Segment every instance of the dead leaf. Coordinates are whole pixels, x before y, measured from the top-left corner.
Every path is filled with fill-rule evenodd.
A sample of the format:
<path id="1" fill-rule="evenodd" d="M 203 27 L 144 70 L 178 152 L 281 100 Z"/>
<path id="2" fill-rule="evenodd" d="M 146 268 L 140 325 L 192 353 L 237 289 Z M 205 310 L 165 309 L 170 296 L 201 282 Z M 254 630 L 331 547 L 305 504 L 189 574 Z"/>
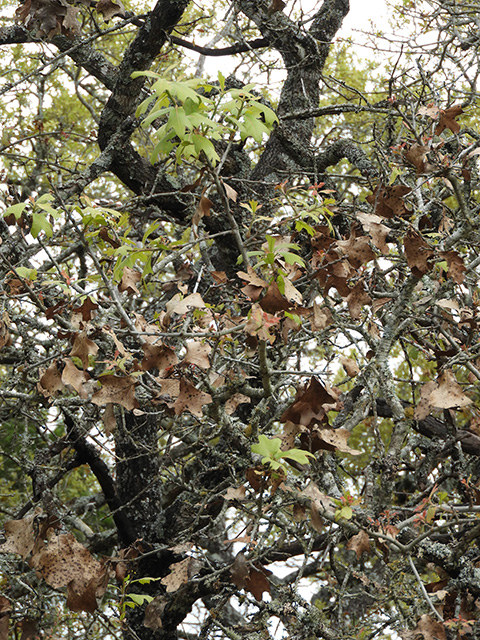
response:
<path id="1" fill-rule="evenodd" d="M 241 501 L 245 499 L 246 489 L 245 485 L 241 485 L 241 486 L 236 488 L 232 487 L 229 487 L 223 496 L 226 501 Z"/>
<path id="2" fill-rule="evenodd" d="M 90 375 L 86 372 L 78 369 L 70 358 L 66 358 L 62 361 L 66 364 L 61 375 L 61 380 L 64 385 L 72 387 L 82 399 L 87 399 L 89 395 L 90 385 L 87 384 L 91 379 Z"/>
<path id="3" fill-rule="evenodd" d="M 414 630 L 401 632 L 402 640 L 417 640 L 420 636 L 425 640 L 446 640 L 446 634 L 444 625 L 438 621 L 434 620 L 428 615 L 424 613 L 419 620 Z"/>
<path id="4" fill-rule="evenodd" d="M 340 356 L 339 360 L 346 372 L 348 377 L 352 378 L 356 376 L 361 371 L 356 361 L 351 358 L 344 356 Z"/>
<path id="5" fill-rule="evenodd" d="M 43 579 L 51 586 L 56 589 L 68 586 L 67 606 L 76 607 L 71 610 L 92 612 L 97 608 L 96 593 L 105 575 L 105 568 L 90 553 L 85 547 L 78 542 L 72 534 L 59 534 L 51 533 L 46 544 L 37 552 L 32 554 L 30 564 Z"/>
<path id="6" fill-rule="evenodd" d="M 358 561 L 364 552 L 369 553 L 371 550 L 368 534 L 363 530 L 356 534 L 348 541 L 346 549 L 355 551 Z"/>
<path id="7" fill-rule="evenodd" d="M 91 399 L 92 403 L 98 406 L 103 406 L 112 403 L 121 405 L 128 410 L 132 410 L 139 407 L 138 401 L 135 397 L 135 388 L 137 381 L 133 376 L 104 375 L 99 380 L 102 386 L 101 389 L 94 394 Z"/>
<path id="8" fill-rule="evenodd" d="M 186 344 L 186 354 L 183 360 L 183 362 L 196 365 L 202 369 L 206 370 L 210 369 L 209 355 L 212 349 L 207 342 L 195 341 L 188 341 Z"/>
<path id="9" fill-rule="evenodd" d="M 120 0 L 99 0 L 95 7 L 96 11 L 102 14 L 105 21 L 108 22 L 113 16 L 126 17 L 126 12 L 125 8 Z"/>
<path id="10" fill-rule="evenodd" d="M 155 630 L 162 628 L 162 616 L 168 602 L 166 596 L 162 595 L 155 597 L 147 606 L 145 611 L 144 626 L 150 629 Z"/>
<path id="11" fill-rule="evenodd" d="M 8 635 L 10 616 L 12 610 L 12 606 L 9 600 L 4 596 L 0 596 L 0 640 L 8 640 Z"/>
<path id="12" fill-rule="evenodd" d="M 24 561 L 30 554 L 35 544 L 34 524 L 34 519 L 38 516 L 38 512 L 19 520 L 10 520 L 5 522 L 4 527 L 6 541 L 0 547 L 0 553 L 12 553 L 19 554 Z"/>
<path id="13" fill-rule="evenodd" d="M 281 423 L 289 421 L 295 424 L 303 425 L 307 427 L 316 422 L 321 422 L 325 419 L 327 412 L 333 409 L 338 410 L 340 407 L 338 391 L 332 388 L 328 390 L 316 377 L 312 377 L 306 390 L 298 392 L 294 403 L 284 412 L 280 418 Z"/>
<path id="14" fill-rule="evenodd" d="M 137 294 L 135 295 L 140 295 L 140 292 L 137 287 L 137 283 L 141 281 L 142 275 L 139 271 L 128 267 L 123 267 L 123 274 L 120 282 L 118 288 L 120 292 L 126 292 L 130 295 Z"/>
<path id="15" fill-rule="evenodd" d="M 429 246 L 420 234 L 410 228 L 404 239 L 404 246 L 407 262 L 414 276 L 420 278 L 432 269 L 432 265 L 431 260 L 434 255 L 434 251 Z"/>
<path id="16" fill-rule="evenodd" d="M 456 134 L 459 133 L 461 127 L 455 119 L 464 112 L 461 105 L 455 105 L 445 110 L 440 110 L 440 114 L 439 121 L 435 129 L 435 135 L 440 135 L 445 129 L 449 129 L 452 133 Z"/>
<path id="17" fill-rule="evenodd" d="M 187 558 L 177 563 L 172 564 L 170 567 L 170 573 L 165 577 L 161 579 L 161 582 L 166 588 L 167 593 L 174 592 L 181 588 L 184 585 L 199 572 L 203 565 L 201 561 L 192 557 L 187 557 Z"/>
<path id="18" fill-rule="evenodd" d="M 463 391 L 456 379 L 455 375 L 452 370 L 448 369 L 443 371 L 437 380 L 437 386 L 431 393 L 429 399 L 430 405 L 440 409 L 444 409 L 464 407 L 472 403 L 472 401 Z"/>
<path id="19" fill-rule="evenodd" d="M 364 307 L 373 303 L 371 298 L 365 289 L 363 280 L 360 280 L 350 291 L 346 299 L 350 314 L 353 320 L 360 320 Z"/>
<path id="20" fill-rule="evenodd" d="M 174 314 L 183 315 L 193 308 L 199 308 L 203 309 L 206 306 L 200 294 L 198 293 L 194 293 L 182 298 L 182 294 L 176 294 L 166 305 L 167 316 L 170 317 Z"/>
<path id="21" fill-rule="evenodd" d="M 196 389 L 191 383 L 184 379 L 180 379 L 180 392 L 174 404 L 174 409 L 175 415 L 179 415 L 187 410 L 194 415 L 199 418 L 203 416 L 203 407 L 212 402 L 212 396 L 208 393 Z"/>
<path id="22" fill-rule="evenodd" d="M 141 362 L 141 367 L 143 371 L 149 371 L 153 369 L 158 369 L 160 377 L 164 375 L 165 371 L 178 364 L 178 359 L 173 349 L 161 343 L 154 344 L 146 341 L 142 346 L 144 357 Z"/>
<path id="23" fill-rule="evenodd" d="M 72 357 L 78 357 L 81 361 L 84 369 L 87 369 L 89 365 L 89 356 L 95 356 L 98 352 L 98 346 L 91 340 L 87 336 L 86 331 L 82 331 L 75 336 L 72 348 L 69 354 Z"/>
<path id="24" fill-rule="evenodd" d="M 243 589 L 253 594 L 257 601 L 261 602 L 264 592 L 270 593 L 270 586 L 268 577 L 272 572 L 257 564 L 249 565 L 243 552 L 239 552 L 236 557 L 231 569 L 231 577 L 232 581 L 239 589 Z"/>
<path id="25" fill-rule="evenodd" d="M 37 390 L 46 398 L 50 398 L 56 394 L 64 388 L 64 384 L 61 378 L 61 374 L 58 368 L 58 361 L 54 360 L 50 366 L 45 370 L 40 369 L 41 376 L 37 385 Z"/>

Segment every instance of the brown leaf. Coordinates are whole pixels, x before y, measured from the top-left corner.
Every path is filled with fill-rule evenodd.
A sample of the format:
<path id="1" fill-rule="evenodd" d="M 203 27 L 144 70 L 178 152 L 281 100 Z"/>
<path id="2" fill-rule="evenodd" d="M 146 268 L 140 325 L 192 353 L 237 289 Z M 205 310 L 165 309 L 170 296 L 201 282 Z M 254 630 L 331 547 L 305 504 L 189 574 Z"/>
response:
<path id="1" fill-rule="evenodd" d="M 171 317 L 174 313 L 180 315 L 184 315 L 192 308 L 205 308 L 205 304 L 200 294 L 198 293 L 194 293 L 183 298 L 180 294 L 176 294 L 166 305 L 166 311 L 168 316 Z"/>
<path id="2" fill-rule="evenodd" d="M 358 559 L 360 559 L 363 552 L 369 553 L 371 550 L 368 534 L 362 530 L 357 534 L 352 537 L 348 542 L 346 548 L 349 550 L 353 550 L 356 554 Z"/>
<path id="3" fill-rule="evenodd" d="M 103 15 L 105 21 L 108 22 L 112 17 L 117 16 L 124 17 L 126 16 L 126 12 L 125 8 L 120 0 L 99 0 L 96 5 L 96 10 Z"/>
<path id="4" fill-rule="evenodd" d="M 120 282 L 118 286 L 119 291 L 122 292 L 126 291 L 130 295 L 137 294 L 135 295 L 140 295 L 140 291 L 138 289 L 136 285 L 142 279 L 142 274 L 136 270 L 128 267 L 124 267 L 122 277 Z"/>
<path id="5" fill-rule="evenodd" d="M 326 307 L 322 307 L 318 302 L 314 302 L 313 309 L 313 316 L 310 320 L 311 327 L 313 331 L 319 331 L 323 330 L 327 327 L 333 323 L 333 317 L 331 311 Z"/>
<path id="6" fill-rule="evenodd" d="M 25 560 L 31 552 L 35 543 L 35 537 L 33 523 L 38 514 L 36 513 L 19 520 L 10 520 L 5 522 L 4 526 L 6 541 L 0 547 L 0 553 L 14 553 L 18 554 Z"/>
<path id="7" fill-rule="evenodd" d="M 6 346 L 10 346 L 12 341 L 9 331 L 10 323 L 10 319 L 7 313 L 3 312 L 2 316 L 0 319 L 0 349 Z"/>
<path id="8" fill-rule="evenodd" d="M 69 354 L 72 357 L 78 357 L 81 361 L 84 369 L 87 369 L 89 365 L 89 356 L 95 356 L 98 352 L 98 346 L 86 336 L 86 331 L 82 331 L 75 336 L 72 348 Z"/>
<path id="9" fill-rule="evenodd" d="M 353 230 L 348 240 L 342 241 L 337 241 L 337 246 L 341 249 L 351 265 L 356 269 L 374 259 L 375 255 L 369 244 L 369 239 L 365 236 L 356 237 L 356 230 Z"/>
<path id="10" fill-rule="evenodd" d="M 174 404 L 174 409 L 175 415 L 179 415 L 187 410 L 191 413 L 199 418 L 203 416 L 203 407 L 212 402 L 212 396 L 208 393 L 196 389 L 191 383 L 184 379 L 180 379 L 180 392 L 178 397 Z"/>
<path id="11" fill-rule="evenodd" d="M 339 360 L 346 372 L 349 377 L 352 378 L 356 376 L 361 371 L 356 361 L 351 358 L 344 356 L 340 356 Z"/>
<path id="12" fill-rule="evenodd" d="M 437 383 L 434 381 L 430 381 L 425 383 L 421 388 L 419 401 L 414 411 L 414 418 L 417 420 L 423 420 L 431 413 L 432 407 L 430 403 L 430 397 L 433 390 L 437 388 Z"/>
<path id="13" fill-rule="evenodd" d="M 108 403 L 106 406 L 104 411 L 102 415 L 102 419 L 105 429 L 105 433 L 110 436 L 116 430 L 117 424 L 114 408 L 114 406 L 112 403 Z"/>
<path id="14" fill-rule="evenodd" d="M 155 630 L 162 628 L 162 616 L 166 607 L 168 601 L 165 595 L 161 595 L 155 597 L 147 606 L 145 611 L 144 626 L 150 629 Z"/>
<path id="15" fill-rule="evenodd" d="M 273 344 L 276 338 L 275 334 L 271 332 L 280 322 L 280 318 L 266 312 L 257 304 L 253 304 L 250 310 L 248 319 L 245 328 L 245 332 L 249 335 L 261 340 L 267 341 Z"/>
<path id="16" fill-rule="evenodd" d="M 374 206 L 374 212 L 381 217 L 388 218 L 401 217 L 410 213 L 403 200 L 404 196 L 411 192 L 411 188 L 401 185 L 384 187 L 379 185 L 372 194 L 366 197 L 366 201 L 370 204 Z"/>
<path id="17" fill-rule="evenodd" d="M 37 385 L 37 389 L 45 398 L 49 398 L 53 396 L 64 388 L 64 384 L 61 378 L 61 374 L 58 368 L 57 360 L 54 360 L 47 370 L 40 370 L 42 374 Z"/>
<path id="18" fill-rule="evenodd" d="M 92 318 L 92 312 L 98 309 L 99 305 L 94 302 L 91 297 L 87 296 L 81 306 L 74 309 L 73 313 L 80 313 L 84 322 L 89 322 Z"/>
<path id="19" fill-rule="evenodd" d="M 210 369 L 209 355 L 212 349 L 208 343 L 194 340 L 196 341 L 190 341 L 186 343 L 186 354 L 182 362 L 193 364 L 205 370 Z"/>
<path id="20" fill-rule="evenodd" d="M 192 222 L 193 226 L 197 227 L 201 219 L 205 216 L 210 216 L 210 210 L 214 203 L 207 197 L 202 195 L 196 210 L 192 218 Z"/>
<path id="21" fill-rule="evenodd" d="M 30 564 L 44 579 L 50 586 L 57 589 L 68 585 L 68 594 L 67 605 L 78 607 L 72 610 L 93 612 L 97 606 L 95 595 L 97 589 L 105 574 L 105 569 L 90 553 L 85 547 L 78 542 L 72 534 L 59 534 L 51 533 L 45 546 L 32 555 Z"/>
<path id="22" fill-rule="evenodd" d="M 224 404 L 224 408 L 227 415 L 232 415 L 236 410 L 240 404 L 251 403 L 251 398 L 240 393 L 236 393 L 231 396 Z"/>
<path id="23" fill-rule="evenodd" d="M 154 344 L 146 342 L 142 346 L 144 353 L 144 357 L 141 363 L 141 367 L 143 371 L 149 371 L 153 369 L 158 369 L 160 377 L 164 374 L 167 369 L 178 364 L 178 359 L 174 350 L 166 345 L 160 343 Z"/>
<path id="24" fill-rule="evenodd" d="M 440 110 L 440 114 L 439 121 L 435 129 L 435 135 L 440 135 L 445 129 L 449 129 L 455 134 L 459 133 L 461 127 L 455 119 L 464 112 L 461 105 L 456 105 L 444 110 Z"/>
<path id="25" fill-rule="evenodd" d="M 306 390 L 298 392 L 294 403 L 284 412 L 280 418 L 280 422 L 285 422 L 290 421 L 295 424 L 303 425 L 307 427 L 313 422 L 321 422 L 325 420 L 327 412 L 333 409 L 339 409 L 340 405 L 338 401 L 339 395 L 337 391 L 333 389 L 328 390 L 320 383 L 316 377 L 312 377 Z"/>
<path id="26" fill-rule="evenodd" d="M 350 291 L 350 292 L 346 298 L 347 303 L 351 317 L 355 320 L 360 320 L 364 307 L 372 303 L 372 299 L 366 291 L 364 287 L 364 281 L 360 280 Z"/>
<path id="27" fill-rule="evenodd" d="M 170 573 L 165 577 L 161 579 L 161 582 L 166 588 L 167 593 L 174 592 L 181 588 L 184 585 L 188 583 L 190 579 L 199 572 L 203 565 L 201 561 L 192 557 L 188 557 L 183 560 L 170 566 Z"/>
<path id="28" fill-rule="evenodd" d="M 231 569 L 231 578 L 233 583 L 240 589 L 244 589 L 253 594 L 257 601 L 261 601 L 264 592 L 270 593 L 270 585 L 267 576 L 273 573 L 260 565 L 249 565 L 243 552 L 240 552 L 235 559 Z"/>
<path id="29" fill-rule="evenodd" d="M 426 640 L 446 640 L 446 634 L 444 625 L 438 621 L 434 620 L 428 615 L 424 613 L 419 620 L 414 630 L 401 632 L 402 640 L 417 640 L 419 636 Z"/>
<path id="30" fill-rule="evenodd" d="M 38 624 L 39 620 L 27 617 L 17 623 L 18 628 L 20 628 L 22 633 L 20 639 L 21 640 L 33 640 L 40 637 L 38 633 Z M 0 639 L 2 637 L 0 633 Z"/>
<path id="31" fill-rule="evenodd" d="M 431 260 L 434 255 L 434 251 L 429 246 L 420 234 L 410 228 L 404 239 L 404 245 L 407 262 L 414 276 L 420 278 L 433 268 L 432 267 Z"/>
<path id="32" fill-rule="evenodd" d="M 361 223 L 363 228 L 370 236 L 374 245 L 385 255 L 389 253 L 389 248 L 386 240 L 391 230 L 386 225 L 382 224 L 382 218 L 374 214 L 369 214 L 361 212 L 357 212 L 356 217 Z"/>
<path id="33" fill-rule="evenodd" d="M 66 386 L 71 386 L 79 395 L 83 399 L 87 399 L 89 394 L 89 388 L 91 385 L 86 384 L 92 379 L 87 372 L 77 369 L 72 360 L 66 357 L 63 361 L 65 364 L 61 377 L 62 383 Z"/>
<path id="34" fill-rule="evenodd" d="M 316 428 L 310 433 L 303 433 L 301 437 L 302 444 L 308 445 L 308 449 L 313 453 L 319 450 L 335 451 L 336 450 L 353 455 L 361 455 L 360 451 L 351 448 L 347 445 L 350 434 L 348 430 L 342 428 L 336 429 L 329 427 L 323 428 Z"/>
<path id="35" fill-rule="evenodd" d="M 0 596 L 0 640 L 8 640 L 8 635 L 10 615 L 12 610 L 12 606 L 9 600 L 4 596 Z"/>
<path id="36" fill-rule="evenodd" d="M 423 174 L 433 170 L 435 170 L 435 166 L 427 161 L 427 154 L 429 151 L 429 147 L 422 145 L 417 144 L 419 143 L 413 143 L 410 147 L 404 154 L 404 158 L 411 164 L 415 167 L 417 171 L 417 175 Z"/>
<path id="37" fill-rule="evenodd" d="M 223 496 L 226 501 L 241 501 L 245 499 L 246 491 L 245 485 L 241 485 L 241 486 L 236 488 L 234 487 L 229 487 Z"/>
<path id="38" fill-rule="evenodd" d="M 452 370 L 446 368 L 437 379 L 437 386 L 431 393 L 429 399 L 429 403 L 433 406 L 440 409 L 444 409 L 464 407 L 472 403 L 471 399 L 465 395 L 461 387 L 458 383 Z"/>
<path id="39" fill-rule="evenodd" d="M 464 280 L 466 269 L 463 258 L 459 255 L 457 251 L 452 250 L 448 251 L 439 252 L 439 256 L 445 260 L 446 260 L 448 266 L 447 277 L 452 279 L 456 284 L 462 284 Z"/>
<path id="40" fill-rule="evenodd" d="M 138 401 L 135 397 L 135 393 L 136 379 L 131 376 L 125 376 L 105 375 L 100 378 L 101 389 L 94 394 L 91 399 L 92 403 L 98 406 L 103 406 L 109 403 L 119 404 L 129 411 L 139 407 Z"/>

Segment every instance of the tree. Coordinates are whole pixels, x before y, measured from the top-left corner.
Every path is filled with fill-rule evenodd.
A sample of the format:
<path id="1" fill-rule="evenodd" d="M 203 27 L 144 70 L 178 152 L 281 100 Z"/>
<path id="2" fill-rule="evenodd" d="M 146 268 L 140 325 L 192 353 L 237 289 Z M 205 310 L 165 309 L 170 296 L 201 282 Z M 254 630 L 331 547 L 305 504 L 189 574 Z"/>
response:
<path id="1" fill-rule="evenodd" d="M 1 318 L 0 322 L 2 497 L 3 538 L 0 637 L 65 637 L 145 639 L 196 638 L 463 639 L 479 637 L 478 507 L 480 474 L 478 314 L 479 148 L 476 113 L 479 40 L 475 19 L 478 3 L 404 3 L 397 8 L 398 30 L 411 23 L 416 28 L 382 65 L 358 62 L 349 43 L 332 44 L 349 8 L 347 0 L 323 0 L 307 12 L 278 0 L 238 0 L 199 5 L 182 0 L 160 0 L 153 6 L 125 6 L 118 0 L 70 4 L 65 0 L 31 0 L 11 6 L 0 35 L 4 84 L 1 89 L 3 216 L 0 220 Z M 204 74 L 205 59 L 219 58 L 231 72 Z M 279 92 L 268 88 L 282 78 Z"/>

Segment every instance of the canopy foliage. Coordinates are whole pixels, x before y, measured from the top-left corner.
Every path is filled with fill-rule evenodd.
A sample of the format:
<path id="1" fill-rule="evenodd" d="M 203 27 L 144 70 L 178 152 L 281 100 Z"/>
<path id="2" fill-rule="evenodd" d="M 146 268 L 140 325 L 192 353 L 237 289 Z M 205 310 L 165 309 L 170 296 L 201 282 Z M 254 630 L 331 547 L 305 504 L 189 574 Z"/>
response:
<path id="1" fill-rule="evenodd" d="M 5 1 L 0 37 L 1 79 L 0 358 L 1 547 L 0 638 L 124 638 L 128 640 L 238 638 L 454 640 L 479 637 L 480 355 L 478 351 L 480 203 L 478 107 L 478 2 L 402 2 L 395 11 L 397 38 L 371 33 L 369 42 L 384 58 L 360 62 L 351 42 L 337 39 L 349 0 L 306 3 L 277 0 L 224 0 L 203 4 L 172 0 L 124 5 L 118 0 L 28 0 L 20 5 Z"/>

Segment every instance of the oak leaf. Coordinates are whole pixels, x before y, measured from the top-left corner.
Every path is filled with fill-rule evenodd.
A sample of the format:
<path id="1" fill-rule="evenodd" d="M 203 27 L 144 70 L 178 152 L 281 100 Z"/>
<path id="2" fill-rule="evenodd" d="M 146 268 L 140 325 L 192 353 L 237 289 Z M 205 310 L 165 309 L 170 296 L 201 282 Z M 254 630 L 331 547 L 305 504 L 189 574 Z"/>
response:
<path id="1" fill-rule="evenodd" d="M 58 368 L 58 363 L 55 359 L 47 369 L 40 370 L 41 374 L 39 381 L 37 384 L 37 389 L 45 398 L 49 398 L 53 396 L 64 388 L 64 384 L 61 378 L 61 374 Z"/>
<path id="2" fill-rule="evenodd" d="M 199 572 L 203 565 L 201 561 L 192 557 L 188 557 L 181 561 L 170 565 L 170 573 L 165 577 L 161 579 L 161 582 L 166 588 L 167 593 L 174 592 L 181 588 L 184 585 Z"/>
<path id="3" fill-rule="evenodd" d="M 138 271 L 129 267 L 124 267 L 122 277 L 118 286 L 119 292 L 126 292 L 130 295 L 137 294 L 135 295 L 140 295 L 140 291 L 138 289 L 136 285 L 142 279 L 142 274 Z"/>
<path id="4" fill-rule="evenodd" d="M 94 405 L 101 406 L 106 405 L 110 403 L 119 404 L 129 411 L 139 407 L 138 401 L 135 397 L 135 387 L 137 382 L 135 378 L 131 376 L 127 376 L 105 375 L 100 378 L 100 382 L 103 387 L 93 395 L 91 400 Z"/>
<path id="5" fill-rule="evenodd" d="M 203 407 L 213 401 L 212 396 L 208 393 L 196 389 L 191 383 L 184 379 L 180 379 L 180 389 L 179 394 L 173 406 L 175 415 L 179 415 L 187 410 L 195 416 L 200 418 L 203 414 Z"/>
<path id="6" fill-rule="evenodd" d="M 353 550 L 356 554 L 359 560 L 364 552 L 369 553 L 371 550 L 368 534 L 362 530 L 357 534 L 352 537 L 348 542 L 346 548 L 349 550 Z"/>

